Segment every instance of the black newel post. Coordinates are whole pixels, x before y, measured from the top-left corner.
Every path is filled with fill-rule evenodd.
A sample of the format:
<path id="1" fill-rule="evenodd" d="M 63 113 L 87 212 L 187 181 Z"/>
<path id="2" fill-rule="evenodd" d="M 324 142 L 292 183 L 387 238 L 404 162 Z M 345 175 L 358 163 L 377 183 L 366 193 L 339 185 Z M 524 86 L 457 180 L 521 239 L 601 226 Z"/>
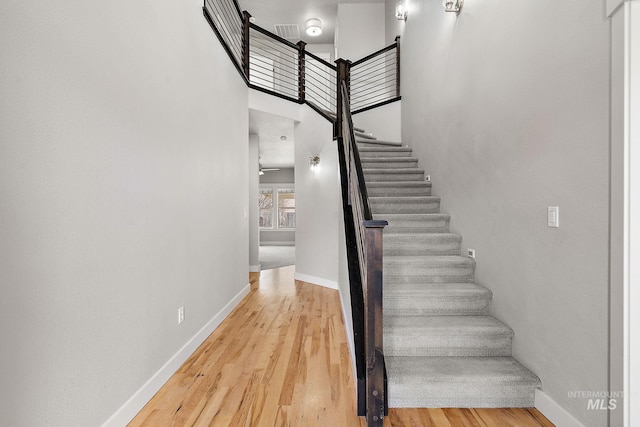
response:
<path id="1" fill-rule="evenodd" d="M 250 36 L 250 21 L 251 15 L 247 11 L 243 11 L 243 25 L 242 48 L 242 66 L 243 72 L 250 83 L 250 46 L 249 42 Z"/>
<path id="2" fill-rule="evenodd" d="M 306 91 L 305 84 L 305 48 L 307 43 L 303 41 L 299 41 L 297 44 L 299 50 L 298 53 L 298 99 L 300 103 L 304 103 L 306 99 L 305 96 Z"/>

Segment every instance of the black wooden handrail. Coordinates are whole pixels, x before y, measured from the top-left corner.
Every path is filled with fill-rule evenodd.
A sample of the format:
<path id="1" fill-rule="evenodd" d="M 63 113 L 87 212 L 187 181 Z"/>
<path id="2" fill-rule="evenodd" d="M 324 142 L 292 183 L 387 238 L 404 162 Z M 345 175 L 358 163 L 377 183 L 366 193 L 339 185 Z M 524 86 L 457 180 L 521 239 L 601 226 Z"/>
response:
<path id="1" fill-rule="evenodd" d="M 364 381 L 359 380 L 359 393 L 364 395 L 364 399 L 358 399 L 364 406 L 359 412 L 367 417 L 367 427 L 382 427 L 384 417 L 387 411 L 386 398 L 386 379 L 383 348 L 383 313 L 382 309 L 383 287 L 383 230 L 388 221 L 373 219 L 367 194 L 366 184 L 358 150 L 350 108 L 347 82 L 343 81 L 340 86 L 342 109 L 342 134 L 339 138 L 340 162 L 344 162 L 340 169 L 344 176 L 341 181 L 343 186 L 347 185 L 348 189 L 342 193 L 347 196 L 343 201 L 343 209 L 350 211 L 344 217 L 353 219 L 348 224 L 345 220 L 346 236 L 352 236 L 354 241 L 347 241 L 348 256 L 353 257 L 357 255 L 357 274 L 350 273 L 350 277 L 356 276 L 362 295 L 362 315 L 353 321 L 362 330 L 361 347 L 363 352 L 358 363 L 365 365 Z M 351 269 L 356 263 L 349 262 Z M 360 376 L 364 372 L 360 368 Z"/>

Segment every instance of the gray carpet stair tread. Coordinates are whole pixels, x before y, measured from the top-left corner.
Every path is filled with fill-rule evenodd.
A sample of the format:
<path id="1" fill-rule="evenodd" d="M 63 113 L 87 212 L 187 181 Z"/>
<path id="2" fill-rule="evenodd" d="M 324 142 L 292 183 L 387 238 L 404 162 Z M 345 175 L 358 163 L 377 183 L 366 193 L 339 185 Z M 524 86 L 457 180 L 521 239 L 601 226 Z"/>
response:
<path id="1" fill-rule="evenodd" d="M 360 139 L 365 140 L 368 142 L 372 140 L 377 140 L 377 138 L 371 133 L 367 133 L 358 131 L 354 129 L 354 134 L 356 138 L 357 142 Z"/>
<path id="2" fill-rule="evenodd" d="M 391 356 L 511 356 L 511 342 L 514 333 L 509 327 L 491 316 L 471 316 L 449 315 L 423 316 L 401 316 L 384 316 L 384 354 Z"/>
<path id="3" fill-rule="evenodd" d="M 360 136 L 356 133 L 356 143 L 360 144 L 373 145 L 387 146 L 396 147 L 402 147 L 402 143 L 401 142 L 389 141 L 374 139 L 370 139 L 365 137 Z"/>
<path id="4" fill-rule="evenodd" d="M 386 283 L 384 290 L 384 300 L 383 304 L 384 316 L 395 315 L 488 315 L 492 295 L 491 291 L 474 283 Z"/>
<path id="5" fill-rule="evenodd" d="M 459 316 L 453 315 L 451 316 L 388 316 L 384 318 L 384 327 L 397 333 L 408 334 L 417 337 L 421 337 L 427 334 L 435 333 L 450 336 L 455 334 L 460 335 L 469 335 L 477 333 L 496 334 L 513 336 L 513 330 L 503 323 L 490 316 Z"/>
<path id="6" fill-rule="evenodd" d="M 446 296 L 451 298 L 472 296 L 485 297 L 491 297 L 492 294 L 490 290 L 473 282 L 467 282 L 457 283 L 414 283 L 392 284 L 385 286 L 384 293 L 384 298 L 390 297 L 398 295 L 408 298 L 427 297 L 425 298 Z"/>
<path id="7" fill-rule="evenodd" d="M 359 148 L 360 156 L 373 157 L 378 157 L 382 155 L 392 157 L 399 157 L 404 156 L 411 157 L 412 149 L 407 147 L 395 146 L 388 147 L 384 146 L 363 146 Z"/>
<path id="8" fill-rule="evenodd" d="M 542 386 L 538 377 L 511 357 L 401 357 L 387 356 L 385 360 L 388 377 L 390 407 L 515 407 L 532 407 L 534 403 L 534 388 Z"/>
<path id="9" fill-rule="evenodd" d="M 385 256 L 396 255 L 461 255 L 461 243 L 462 239 L 461 235 L 452 233 L 428 233 L 416 233 L 412 235 L 405 233 L 384 233 L 384 239 L 383 250 Z"/>
<path id="10" fill-rule="evenodd" d="M 437 282 L 474 282 L 475 263 L 472 259 L 460 256 L 413 256 L 385 256 L 383 259 L 383 277 L 385 283 L 411 283 L 422 282 L 426 283 Z"/>

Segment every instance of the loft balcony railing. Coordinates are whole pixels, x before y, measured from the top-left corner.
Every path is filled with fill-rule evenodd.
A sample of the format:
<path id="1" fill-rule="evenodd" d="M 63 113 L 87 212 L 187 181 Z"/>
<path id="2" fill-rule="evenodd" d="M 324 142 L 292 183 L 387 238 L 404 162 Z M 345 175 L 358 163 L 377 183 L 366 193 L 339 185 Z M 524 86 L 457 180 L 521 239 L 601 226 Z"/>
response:
<path id="1" fill-rule="evenodd" d="M 252 23 L 250 13 L 241 10 L 236 0 L 204 0 L 203 14 L 248 87 L 297 103 L 306 104 L 334 124 L 334 138 L 338 144 L 338 148 L 349 275 L 357 377 L 358 415 L 366 417 L 368 427 L 382 427 L 387 410 L 386 375 L 382 342 L 383 249 L 382 234 L 387 221 L 375 221 L 372 216 L 351 115 L 400 100 L 400 47 L 399 38 L 392 44 L 355 62 L 339 59 L 332 64 L 306 50 L 306 42 L 300 41 L 294 44 Z"/>
<path id="2" fill-rule="evenodd" d="M 305 42 L 293 43 L 250 22 L 251 15 L 239 7 L 237 0 L 205 0 L 203 9 L 204 15 L 234 64 L 249 87 L 298 103 L 306 103 L 323 116 L 334 123 L 340 121 L 338 117 L 339 101 L 337 66 L 307 51 Z M 344 78 L 353 115 L 400 99 L 400 48 L 399 37 L 394 43 L 355 62 L 347 61 L 347 72 Z"/>

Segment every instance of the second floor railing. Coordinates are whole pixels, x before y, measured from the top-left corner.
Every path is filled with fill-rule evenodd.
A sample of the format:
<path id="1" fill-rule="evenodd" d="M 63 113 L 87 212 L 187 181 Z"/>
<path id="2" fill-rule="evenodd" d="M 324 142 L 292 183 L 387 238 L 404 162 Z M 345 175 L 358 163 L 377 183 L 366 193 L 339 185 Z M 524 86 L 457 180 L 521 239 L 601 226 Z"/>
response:
<path id="1" fill-rule="evenodd" d="M 249 87 L 298 103 L 305 103 L 332 122 L 337 122 L 340 105 L 338 88 L 340 81 L 345 81 L 353 115 L 400 99 L 399 38 L 392 44 L 355 62 L 346 61 L 347 71 L 341 80 L 337 72 L 337 66 L 308 51 L 305 42 L 300 41 L 295 44 L 252 23 L 250 13 L 240 10 L 237 0 L 205 0 L 203 10 L 204 15 L 231 59 Z"/>
<path id="2" fill-rule="evenodd" d="M 334 124 L 334 137 L 338 144 L 338 148 L 349 275 L 357 377 L 358 414 L 366 416 L 368 427 L 382 427 L 387 408 L 386 378 L 382 340 L 383 335 L 382 302 L 383 231 L 387 221 L 373 220 L 353 125 L 352 114 L 356 114 L 400 99 L 400 49 L 399 38 L 391 45 L 355 62 L 339 59 L 333 64 L 308 51 L 304 42 L 293 43 L 252 23 L 249 12 L 241 12 L 236 0 L 205 0 L 203 13 L 241 75 L 249 87 L 301 104 L 305 103 Z"/>

